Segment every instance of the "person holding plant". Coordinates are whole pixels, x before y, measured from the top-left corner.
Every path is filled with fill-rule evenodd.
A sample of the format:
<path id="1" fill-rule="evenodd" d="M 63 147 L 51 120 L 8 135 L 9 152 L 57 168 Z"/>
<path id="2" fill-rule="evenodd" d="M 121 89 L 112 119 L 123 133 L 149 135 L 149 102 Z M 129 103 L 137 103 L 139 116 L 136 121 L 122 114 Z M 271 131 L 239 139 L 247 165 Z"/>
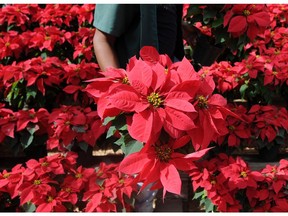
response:
<path id="1" fill-rule="evenodd" d="M 102 71 L 106 71 L 107 67 L 125 68 L 129 58 L 139 54 L 140 49 L 144 46 L 154 46 L 158 50 L 160 54 L 166 54 L 173 60 L 177 59 L 180 60 L 184 57 L 184 50 L 182 36 L 182 28 L 181 24 L 182 20 L 182 4 L 97 4 L 95 9 L 93 25 L 96 29 L 93 41 L 94 51 L 99 65 Z"/>
<path id="2" fill-rule="evenodd" d="M 139 55 L 140 49 L 144 46 L 152 46 L 156 48 L 160 54 L 167 54 L 172 61 L 182 60 L 184 56 L 184 48 L 182 36 L 182 14 L 183 10 L 182 5 L 178 4 L 101 4 L 97 4 L 95 9 L 93 25 L 96 29 L 93 39 L 93 44 L 97 62 L 103 72 L 110 67 L 126 69 L 126 65 L 131 57 Z M 135 211 L 153 211 L 152 203 L 157 191 L 150 191 L 151 184 L 149 185 L 135 197 Z"/>

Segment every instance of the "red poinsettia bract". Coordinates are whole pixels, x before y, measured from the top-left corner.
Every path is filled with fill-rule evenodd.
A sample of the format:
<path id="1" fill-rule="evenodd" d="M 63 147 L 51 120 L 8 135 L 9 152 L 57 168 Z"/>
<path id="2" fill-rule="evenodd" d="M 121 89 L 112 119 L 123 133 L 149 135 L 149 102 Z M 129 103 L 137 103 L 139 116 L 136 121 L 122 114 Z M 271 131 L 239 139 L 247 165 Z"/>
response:
<path id="1" fill-rule="evenodd" d="M 189 136 L 185 136 L 175 141 L 171 141 L 167 143 L 157 143 L 150 146 L 146 145 L 141 151 L 129 155 L 120 163 L 119 170 L 120 171 L 127 174 L 138 174 L 137 179 L 144 182 L 142 188 L 145 188 L 149 183 L 154 183 L 157 185 L 154 187 L 163 187 L 164 191 L 163 198 L 165 195 L 166 191 L 171 192 L 176 194 L 180 194 L 181 190 L 181 180 L 179 175 L 178 170 L 190 170 L 193 166 L 193 161 L 194 161 L 202 157 L 209 149 L 202 150 L 198 152 L 191 153 L 186 155 L 181 153 L 176 152 L 175 150 L 185 145 L 190 140 Z"/>

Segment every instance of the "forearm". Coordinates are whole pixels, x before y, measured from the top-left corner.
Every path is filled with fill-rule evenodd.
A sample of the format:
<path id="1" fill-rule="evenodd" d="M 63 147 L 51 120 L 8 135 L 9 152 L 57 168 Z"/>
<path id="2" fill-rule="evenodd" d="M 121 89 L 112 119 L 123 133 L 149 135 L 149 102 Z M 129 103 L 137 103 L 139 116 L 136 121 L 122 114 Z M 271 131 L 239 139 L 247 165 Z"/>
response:
<path id="1" fill-rule="evenodd" d="M 104 33 L 96 29 L 93 39 L 93 43 L 94 51 L 96 56 L 97 62 L 99 65 L 101 70 L 104 71 L 109 67 L 112 67 L 119 68 L 119 62 L 114 47 L 115 38 Z"/>

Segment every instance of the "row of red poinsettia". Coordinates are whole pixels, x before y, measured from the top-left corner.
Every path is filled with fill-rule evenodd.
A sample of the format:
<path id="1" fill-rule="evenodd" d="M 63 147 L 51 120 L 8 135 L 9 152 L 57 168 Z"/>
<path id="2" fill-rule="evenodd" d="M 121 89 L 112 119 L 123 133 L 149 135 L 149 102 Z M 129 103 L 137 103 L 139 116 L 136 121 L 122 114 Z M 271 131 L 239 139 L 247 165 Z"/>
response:
<path id="1" fill-rule="evenodd" d="M 107 132 L 107 137 L 115 135 L 121 145 L 128 145 L 128 140 L 135 139 L 145 147 L 140 151 L 129 155 L 118 165 L 101 165 L 106 176 L 91 168 L 76 167 L 74 157 L 69 151 L 65 157 L 53 156 L 27 162 L 27 169 L 17 165 L 11 172 L 5 171 L 1 172 L 0 189 L 4 198 L 8 194 L 13 198 L 20 198 L 19 206 L 24 210 L 49 211 L 72 211 L 78 209 L 82 211 L 117 211 L 124 206 L 127 211 L 131 208 L 123 199 L 123 193 L 129 197 L 137 182 L 154 183 L 154 189 L 162 188 L 166 191 L 180 194 L 181 182 L 178 170 L 184 171 L 191 175 L 195 188 L 200 187 L 206 189 L 208 198 L 217 206 L 217 211 L 230 211 L 247 210 L 235 200 L 243 188 L 261 194 L 258 184 L 268 184 L 265 194 L 272 193 L 277 202 L 268 204 L 265 210 L 285 210 L 278 208 L 283 201 L 282 196 L 285 191 L 284 181 L 273 185 L 270 178 L 265 178 L 259 173 L 255 176 L 240 159 L 235 160 L 221 156 L 229 168 L 217 167 L 217 171 L 209 167 L 214 161 L 195 163 L 194 161 L 203 157 L 212 141 L 224 145 L 237 146 L 244 140 L 252 143 L 252 138 L 273 141 L 281 130 L 287 131 L 287 111 L 285 107 L 278 107 L 266 104 L 243 107 L 230 105 L 231 98 L 226 98 L 226 93 L 238 91 L 241 87 L 260 80 L 264 76 L 264 84 L 269 87 L 286 85 L 287 40 L 287 28 L 276 26 L 272 19 L 274 34 L 266 33 L 258 36 L 255 42 L 246 46 L 248 57 L 240 62 L 220 62 L 196 72 L 187 58 L 174 64 L 166 55 L 159 55 L 153 47 L 146 47 L 140 51 L 140 59 L 132 58 L 126 69 L 111 69 L 100 73 L 92 53 L 92 37 L 94 32 L 91 28 L 93 5 L 47 5 L 42 7 L 38 5 L 7 5 L 0 11 L 0 17 L 3 21 L 1 39 L 3 43 L 0 78 L 1 93 L 5 99 L 0 110 L 0 137 L 2 141 L 8 137 L 13 138 L 16 133 L 27 130 L 32 138 L 48 133 L 47 145 L 49 149 L 57 148 L 62 151 L 68 151 L 70 143 L 85 143 L 94 146 L 100 135 Z M 211 185 L 201 182 L 201 177 L 195 178 L 199 170 L 207 169 L 218 181 L 210 180 Z M 251 200 L 248 191 L 250 210 L 259 210 L 262 199 L 259 194 L 258 200 Z M 68 48 L 73 48 L 67 53 L 74 54 L 65 61 L 60 61 Z M 44 103 L 53 91 L 52 104 Z M 123 174 L 137 174 L 136 179 Z M 206 170 L 202 181 L 207 181 L 207 174 Z M 283 166 L 278 170 L 282 176 Z M 77 27 L 73 24 L 73 20 L 77 20 Z M 24 58 L 19 61 L 20 57 L 24 52 Z M 230 168 L 236 173 L 229 173 Z M 78 24 L 84 26 L 78 29 Z M 34 40 L 27 40 L 28 36 Z"/>
<path id="2" fill-rule="evenodd" d="M 241 138 L 248 140 L 252 137 L 259 137 L 264 141 L 266 137 L 270 143 L 274 140 L 280 128 L 288 129 L 287 110 L 283 107 L 253 105 L 249 110 L 242 106 L 226 106 L 226 99 L 219 94 L 211 94 L 214 90 L 214 83 L 210 76 L 205 76 L 200 72 L 196 73 L 187 59 L 175 64 L 170 63 L 169 68 L 159 64 L 155 73 L 144 61 L 135 59 L 136 63 L 131 60 L 131 71 L 112 69 L 103 73 L 106 77 L 92 79 L 96 71 L 94 63 L 81 63 L 80 65 L 66 64 L 53 58 L 48 58 L 43 62 L 39 57 L 11 66 L 3 66 L 3 88 L 9 91 L 12 84 L 24 78 L 27 86 L 36 85 L 41 93 L 45 95 L 45 87 L 54 85 L 59 86 L 63 82 L 67 84 L 62 93 L 73 94 L 76 102 L 78 94 L 90 101 L 89 96 L 92 95 L 98 106 L 96 111 L 88 107 L 70 106 L 55 107 L 48 111 L 44 108 L 37 110 L 31 109 L 21 110 L 14 112 L 3 104 L 1 110 L 1 141 L 7 136 L 14 138 L 14 132 L 24 130 L 29 122 L 39 127 L 40 134 L 49 133 L 48 149 L 58 148 L 59 150 L 69 145 L 74 138 L 79 142 L 83 140 L 93 147 L 98 137 L 107 130 L 108 126 L 101 127 L 100 117 L 103 121 L 107 116 L 117 116 L 123 111 L 127 113 L 134 111 L 136 113 L 127 119 L 129 133 L 133 138 L 142 142 L 154 142 L 159 139 L 160 132 L 162 128 L 173 138 L 177 139 L 186 132 L 190 135 L 195 149 L 207 147 L 211 141 L 224 140 L 228 136 L 228 146 L 239 146 Z M 149 91 L 146 84 L 139 91 L 139 66 L 146 74 L 140 77 L 156 86 Z M 80 86 L 86 78 L 90 79 L 86 88 Z M 132 130 L 140 130 L 140 125 L 145 134 L 140 131 L 135 132 Z M 165 58 L 154 53 L 159 58 Z M 206 137 L 206 140 L 201 140 L 201 137 Z M 141 55 L 145 55 L 144 48 Z M 146 114 L 150 118 L 143 118 Z M 42 76 L 44 71 L 47 76 Z M 141 91 L 146 92 L 143 96 Z"/>
<path id="3" fill-rule="evenodd" d="M 109 164 L 101 163 L 98 168 L 86 168 L 76 165 L 77 154 L 69 152 L 63 155 L 57 154 L 42 158 L 38 161 L 32 159 L 26 162 L 26 166 L 17 165 L 10 171 L 3 170 L 0 175 L 0 196 L 1 204 L 7 208 L 11 207 L 18 211 L 54 212 L 71 211 L 77 212 L 81 211 L 90 212 L 114 212 L 124 210 L 129 211 L 133 210 L 132 204 L 129 200 L 137 190 L 137 182 L 134 177 L 118 173 L 119 164 Z M 168 161 L 163 152 L 158 159 L 153 159 L 153 155 L 157 154 L 173 145 L 175 149 L 185 143 L 185 137 L 175 142 L 155 148 L 155 152 L 150 150 L 137 153 L 124 163 L 138 163 L 139 177 L 146 177 L 147 181 L 159 179 L 159 173 L 163 173 L 160 177 L 164 184 L 168 184 L 166 189 L 175 191 L 176 187 L 180 187 L 177 177 L 177 170 L 173 171 L 172 167 L 183 170 L 189 174 L 196 192 L 195 197 L 200 198 L 205 202 L 209 199 L 213 203 L 210 207 L 212 211 L 231 212 L 246 211 L 271 212 L 286 212 L 288 208 L 286 183 L 288 179 L 288 161 L 282 159 L 278 165 L 268 165 L 260 171 L 252 171 L 240 157 L 235 158 L 222 153 L 211 159 L 191 163 L 191 161 L 203 156 L 201 153 L 190 157 L 181 155 L 175 152 L 170 155 L 174 158 Z M 149 172 L 152 164 L 160 170 Z M 169 172 L 169 176 L 173 174 L 173 178 L 165 178 L 165 170 Z M 146 168 L 140 171 L 143 162 Z"/>
<path id="4" fill-rule="evenodd" d="M 74 48 L 73 53 L 64 53 L 70 57 L 71 54 L 74 59 L 81 55 L 85 56 L 89 61 L 92 59 L 93 55 L 92 43 L 91 43 L 94 32 L 94 28 L 91 28 L 91 24 L 93 20 L 93 12 L 95 8 L 95 5 L 83 4 L 85 5 L 57 4 L 40 5 L 36 4 L 13 4 L 11 5 L 7 5 L 1 9 L 0 13 L 1 29 L 1 36 L 0 40 L 1 48 L 1 60 L 6 57 L 13 56 L 18 59 L 24 55 L 26 57 L 31 51 L 38 50 L 42 52 L 53 51 L 54 48 L 61 49 L 61 45 L 65 44 L 65 46 L 69 45 Z"/>
<path id="5" fill-rule="evenodd" d="M 68 152 L 65 154 L 56 154 L 42 158 L 38 161 L 32 159 L 26 162 L 26 166 L 17 165 L 9 172 L 4 170 L 0 175 L 0 196 L 1 204 L 8 208 L 13 207 L 15 211 L 57 212 L 62 212 L 67 211 L 74 212 L 78 212 L 82 211 L 91 212 L 95 211 L 100 212 L 112 212 L 121 211 L 124 207 L 127 211 L 131 211 L 132 207 L 126 200 L 131 197 L 132 192 L 136 190 L 136 185 L 133 178 L 125 175 L 120 175 L 117 171 L 118 164 L 109 164 L 101 163 L 97 169 L 84 167 L 76 165 L 77 154 L 72 152 Z"/>

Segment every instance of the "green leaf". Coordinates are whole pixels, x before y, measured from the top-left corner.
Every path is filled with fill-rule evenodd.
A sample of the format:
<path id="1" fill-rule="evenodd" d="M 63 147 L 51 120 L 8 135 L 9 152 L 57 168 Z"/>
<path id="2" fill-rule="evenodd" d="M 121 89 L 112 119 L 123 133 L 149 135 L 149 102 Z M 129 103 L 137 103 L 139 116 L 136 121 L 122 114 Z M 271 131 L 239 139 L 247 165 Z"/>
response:
<path id="1" fill-rule="evenodd" d="M 26 90 L 26 100 L 29 100 L 30 97 L 35 99 L 37 95 L 37 91 L 36 86 L 31 86 L 33 87 L 27 87 Z"/>
<path id="2" fill-rule="evenodd" d="M 212 212 L 214 210 L 214 206 L 210 199 L 208 198 L 206 198 L 205 203 L 205 211 L 208 212 Z"/>
<path id="3" fill-rule="evenodd" d="M 202 12 L 202 11 L 199 7 L 198 5 L 190 5 L 187 11 L 187 16 L 189 17 L 193 15 L 195 16 L 195 15 L 203 13 Z"/>
<path id="4" fill-rule="evenodd" d="M 41 55 L 41 57 L 44 61 L 47 57 L 47 53 L 46 52 L 42 52 Z"/>
<path id="5" fill-rule="evenodd" d="M 11 30 L 15 25 L 11 24 L 13 25 L 9 25 L 7 28 L 7 32 Z"/>
<path id="6" fill-rule="evenodd" d="M 89 145 L 85 142 L 79 142 L 78 144 L 81 149 L 85 152 L 87 152 Z"/>
<path id="7" fill-rule="evenodd" d="M 133 139 L 128 133 L 124 135 L 120 134 L 123 135 L 115 142 L 113 143 L 121 147 L 121 149 L 125 155 L 126 156 L 132 153 L 140 151 L 143 147 L 143 143 Z"/>
<path id="8" fill-rule="evenodd" d="M 105 180 L 106 179 L 97 178 L 96 183 L 100 186 L 102 186 Z"/>
<path id="9" fill-rule="evenodd" d="M 106 138 L 112 137 L 115 133 L 117 129 L 116 128 L 115 126 L 111 126 L 108 130 L 106 136 Z"/>
<path id="10" fill-rule="evenodd" d="M 204 194 L 205 196 L 205 190 L 201 190 L 203 191 L 197 192 L 195 193 L 193 199 L 198 199 L 202 197 Z"/>
<path id="11" fill-rule="evenodd" d="M 35 212 L 36 208 L 36 207 L 33 203 L 29 202 L 25 203 L 22 207 L 23 208 L 25 212 Z"/>
<path id="12" fill-rule="evenodd" d="M 126 157 L 127 156 L 135 152 L 139 152 L 143 147 L 143 143 L 136 140 L 132 140 L 130 141 L 126 144 L 125 145 L 125 149 L 122 149 L 122 150 Z"/>
<path id="13" fill-rule="evenodd" d="M 34 138 L 34 136 L 27 132 L 28 133 L 24 132 L 22 133 L 21 134 L 20 141 L 24 149 L 29 147 L 32 143 Z"/>
<path id="14" fill-rule="evenodd" d="M 73 125 L 72 130 L 78 133 L 85 133 L 86 131 L 85 127 L 83 126 L 74 126 Z"/>
<path id="15" fill-rule="evenodd" d="M 122 115 L 118 116 L 113 122 L 113 126 L 114 125 L 117 127 L 115 128 L 121 131 L 127 131 L 127 127 L 126 118 L 124 115 Z"/>
<path id="16" fill-rule="evenodd" d="M 123 136 L 121 136 L 118 140 L 113 143 L 117 145 L 120 146 L 125 145 L 125 137 Z"/>
<path id="17" fill-rule="evenodd" d="M 106 117 L 104 120 L 103 125 L 107 125 L 107 124 L 112 121 L 117 117 Z"/>
<path id="18" fill-rule="evenodd" d="M 216 19 L 212 22 L 211 26 L 212 28 L 216 28 L 222 25 L 223 23 L 223 18 L 219 18 L 217 19 Z"/>
<path id="19" fill-rule="evenodd" d="M 26 128 L 28 132 L 32 135 L 37 131 L 41 128 L 36 124 L 34 124 L 30 123 L 32 124 L 29 123 Z"/>
<path id="20" fill-rule="evenodd" d="M 11 91 L 9 92 L 6 98 L 7 101 L 11 104 L 12 99 L 14 95 L 15 89 L 17 90 L 17 88 L 19 81 L 16 81 L 12 83 Z"/>
<path id="21" fill-rule="evenodd" d="M 122 125 L 118 125 L 117 128 L 118 130 L 123 131 L 127 131 L 128 130 L 127 125 L 126 123 Z"/>
<path id="22" fill-rule="evenodd" d="M 242 98 L 244 98 L 246 89 L 248 89 L 248 87 L 249 87 L 246 83 L 242 85 L 239 90 L 240 93 Z"/>
<path id="23" fill-rule="evenodd" d="M 217 11 L 211 8 L 208 7 L 204 9 L 203 12 L 203 21 L 205 24 L 209 24 L 210 19 L 214 18 L 216 16 L 217 12 Z"/>

